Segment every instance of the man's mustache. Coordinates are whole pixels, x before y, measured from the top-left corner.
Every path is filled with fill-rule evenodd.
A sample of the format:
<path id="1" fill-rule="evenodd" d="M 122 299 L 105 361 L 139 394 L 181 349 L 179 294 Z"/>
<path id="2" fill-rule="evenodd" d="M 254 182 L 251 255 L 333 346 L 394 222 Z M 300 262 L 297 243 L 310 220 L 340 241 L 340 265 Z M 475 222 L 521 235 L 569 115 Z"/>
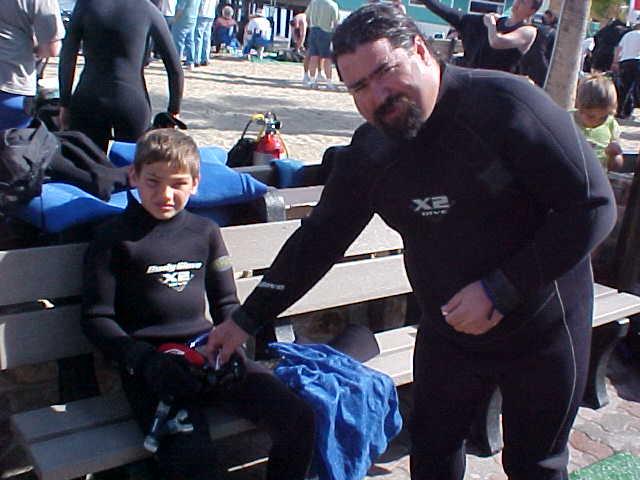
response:
<path id="1" fill-rule="evenodd" d="M 377 120 L 382 120 L 383 117 L 393 109 L 398 102 L 405 100 L 405 97 L 401 94 L 397 94 L 388 97 L 383 104 L 378 107 L 375 111 L 374 114 Z"/>

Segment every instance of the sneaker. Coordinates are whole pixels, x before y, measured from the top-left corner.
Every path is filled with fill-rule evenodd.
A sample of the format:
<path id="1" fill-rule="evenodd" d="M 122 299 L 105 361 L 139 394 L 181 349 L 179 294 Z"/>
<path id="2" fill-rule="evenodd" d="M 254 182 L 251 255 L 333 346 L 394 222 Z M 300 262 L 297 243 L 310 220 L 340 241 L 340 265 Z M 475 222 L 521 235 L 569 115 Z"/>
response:
<path id="1" fill-rule="evenodd" d="M 325 83 L 327 82 L 327 78 L 320 74 L 318 74 L 316 80 L 316 81 L 318 84 Z"/>
<path id="2" fill-rule="evenodd" d="M 338 89 L 338 87 L 330 80 L 329 79 L 326 86 L 327 90 L 333 91 L 337 91 Z"/>
<path id="3" fill-rule="evenodd" d="M 303 77 L 302 83 L 304 87 L 310 87 L 310 86 L 312 82 L 310 78 L 306 73 Z"/>

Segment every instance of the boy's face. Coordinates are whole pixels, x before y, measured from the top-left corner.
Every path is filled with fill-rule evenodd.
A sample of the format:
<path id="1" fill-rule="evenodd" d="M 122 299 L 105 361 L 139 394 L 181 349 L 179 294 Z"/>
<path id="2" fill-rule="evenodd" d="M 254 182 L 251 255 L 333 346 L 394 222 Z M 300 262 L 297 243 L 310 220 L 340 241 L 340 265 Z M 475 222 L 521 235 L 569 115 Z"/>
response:
<path id="1" fill-rule="evenodd" d="M 157 162 L 150 164 L 143 165 L 139 172 L 132 167 L 129 173 L 130 184 L 138 189 L 142 205 L 147 212 L 158 220 L 168 220 L 172 218 L 184 209 L 191 195 L 196 193 L 200 178 L 193 178 L 188 170 L 177 169 L 163 162 Z"/>

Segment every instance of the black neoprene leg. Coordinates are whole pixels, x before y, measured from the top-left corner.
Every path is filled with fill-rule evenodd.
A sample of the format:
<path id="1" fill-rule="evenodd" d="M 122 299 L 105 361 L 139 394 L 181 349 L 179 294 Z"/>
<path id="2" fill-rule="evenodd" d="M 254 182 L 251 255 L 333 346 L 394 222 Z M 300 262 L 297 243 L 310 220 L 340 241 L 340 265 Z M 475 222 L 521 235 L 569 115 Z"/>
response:
<path id="1" fill-rule="evenodd" d="M 426 328 L 421 328 L 418 334 L 414 359 L 414 379 L 413 390 L 414 404 L 410 427 L 412 444 L 411 455 L 411 479 L 416 480 L 462 480 L 465 468 L 464 442 L 477 411 L 477 407 L 493 388 L 492 382 L 488 379 L 483 379 L 476 371 L 473 359 L 440 337 L 429 333 Z"/>
<path id="2" fill-rule="evenodd" d="M 249 373 L 244 381 L 235 385 L 224 394 L 225 399 L 237 413 L 266 428 L 272 440 L 267 471 L 267 480 L 304 480 L 312 457 L 315 433 L 314 413 L 310 406 L 271 373 Z"/>

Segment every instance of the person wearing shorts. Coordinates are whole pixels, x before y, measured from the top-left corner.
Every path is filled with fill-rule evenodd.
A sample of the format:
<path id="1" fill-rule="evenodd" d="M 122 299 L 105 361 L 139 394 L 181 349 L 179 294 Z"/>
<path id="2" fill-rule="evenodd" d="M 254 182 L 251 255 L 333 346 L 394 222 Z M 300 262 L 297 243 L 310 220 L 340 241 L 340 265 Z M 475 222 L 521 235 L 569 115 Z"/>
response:
<path id="1" fill-rule="evenodd" d="M 311 0 L 305 13 L 309 27 L 308 38 L 308 46 L 309 66 L 308 65 L 309 78 L 304 85 L 314 88 L 322 81 L 322 77 L 319 72 L 321 60 L 323 62 L 323 68 L 325 75 L 328 89 L 335 90 L 336 87 L 332 84 L 331 38 L 334 30 L 338 23 L 339 17 L 339 11 L 337 3 L 333 0 Z"/>

